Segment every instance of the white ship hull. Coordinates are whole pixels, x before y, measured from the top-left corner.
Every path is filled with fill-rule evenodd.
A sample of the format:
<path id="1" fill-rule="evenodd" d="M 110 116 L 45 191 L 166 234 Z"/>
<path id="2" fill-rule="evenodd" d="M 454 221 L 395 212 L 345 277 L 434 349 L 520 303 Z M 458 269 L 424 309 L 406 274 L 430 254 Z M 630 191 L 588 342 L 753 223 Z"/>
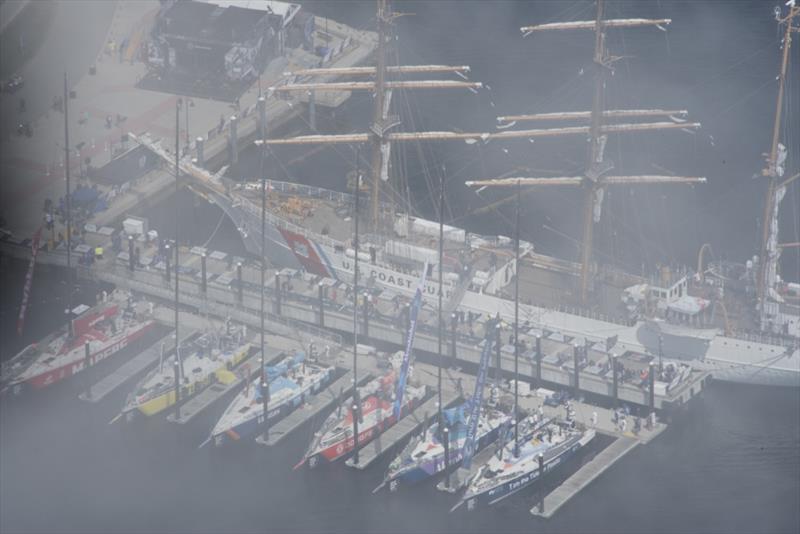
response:
<path id="1" fill-rule="evenodd" d="M 540 327 L 590 339 L 603 339 L 618 335 L 619 350 L 635 350 L 657 354 L 659 333 L 664 337 L 663 349 L 664 357 L 681 360 L 711 371 L 714 379 L 749 384 L 800 387 L 800 348 L 789 354 L 782 345 L 747 342 L 732 338 L 727 338 L 712 330 L 671 330 L 667 328 L 661 333 L 650 324 L 643 322 L 627 326 L 520 303 L 520 319 Z M 269 212 L 266 226 L 265 255 L 275 266 L 302 269 L 314 274 L 349 282 L 353 280 L 353 261 L 342 247 L 334 247 L 331 238 L 298 227 L 289 221 L 284 224 L 279 215 Z M 222 195 L 213 195 L 214 199 L 239 228 L 247 250 L 257 256 L 261 254 L 260 216 L 247 201 L 232 203 L 230 198 Z M 499 314 L 505 321 L 513 321 L 515 304 L 511 300 L 467 290 L 457 309 L 492 316 Z M 399 272 L 389 267 L 366 262 L 360 268 L 363 277 L 374 277 L 375 283 L 397 293 L 412 297 L 417 285 L 414 275 Z M 423 296 L 435 305 L 438 283 L 428 280 Z M 445 285 L 445 299 L 451 293 L 451 286 Z"/>

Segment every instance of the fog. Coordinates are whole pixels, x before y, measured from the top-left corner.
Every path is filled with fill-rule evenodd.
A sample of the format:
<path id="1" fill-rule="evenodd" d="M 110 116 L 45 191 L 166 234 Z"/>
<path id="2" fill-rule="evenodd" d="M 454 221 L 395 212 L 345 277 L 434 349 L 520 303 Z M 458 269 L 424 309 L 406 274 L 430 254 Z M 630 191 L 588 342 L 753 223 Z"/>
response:
<path id="1" fill-rule="evenodd" d="M 78 400 L 78 394 L 167 333 L 162 324 L 156 333 L 78 376 L 24 396 L 0 395 L 0 533 L 33 532 L 793 532 L 800 530 L 800 388 L 715 382 L 687 409 L 670 416 L 663 436 L 638 447 L 577 495 L 551 519 L 532 516 L 530 509 L 613 440 L 604 434 L 556 473 L 491 507 L 471 512 L 447 513 L 457 499 L 428 481 L 394 493 L 373 494 L 395 453 L 387 454 L 362 472 L 339 463 L 314 470 L 292 470 L 323 420 L 318 415 L 275 447 L 264 447 L 249 439 L 221 447 L 199 447 L 233 396 L 232 391 L 187 425 L 168 424 L 163 415 L 110 425 L 136 381 L 124 385 L 97 404 Z M 610 135 L 605 152 L 616 175 L 657 174 L 706 177 L 708 183 L 693 185 L 620 186 L 607 189 L 600 222 L 595 225 L 594 261 L 649 277 L 661 265 L 696 265 L 699 248 L 710 243 L 713 259 L 743 263 L 760 252 L 766 181 L 761 175 L 772 140 L 782 39 L 771 3 L 762 1 L 608 0 L 605 18 L 669 18 L 666 30 L 650 26 L 608 32 L 607 49 L 617 60 L 606 81 L 605 109 L 685 109 L 701 129 Z M 67 74 L 70 89 L 98 80 L 98 94 L 121 93 L 119 110 L 78 98 L 70 114 L 91 110 L 91 122 L 122 113 L 129 122 L 102 134 L 117 140 L 122 129 L 151 129 L 169 141 L 174 132 L 172 94 L 132 89 L 104 71 L 109 35 L 121 39 L 127 13 L 157 11 L 158 1 L 144 9 L 131 7 L 139 0 L 3 0 L 0 8 L 0 82 L 24 78 L 22 89 L 0 93 L 0 230 L 0 359 L 4 362 L 64 324 L 68 279 L 65 269 L 41 262 L 35 267 L 23 332 L 17 330 L 28 262 L 8 253 L 5 229 L 36 228 L 45 198 L 62 196 L 63 116 L 52 107 Z M 563 111 L 588 111 L 592 108 L 594 31 L 541 32 L 522 37 L 519 26 L 594 18 L 594 1 L 410 0 L 390 3 L 396 13 L 388 64 L 470 65 L 469 79 L 485 84 L 481 90 L 397 91 L 392 103 L 402 122 L 396 131 L 495 132 L 498 116 Z M 481 235 L 513 235 L 514 201 L 488 209 L 512 190 L 470 190 L 464 181 L 507 176 L 581 176 L 586 170 L 586 138 L 567 137 L 469 143 L 454 141 L 397 147 L 392 159 L 393 200 L 407 202 L 410 213 L 436 220 L 439 179 L 446 184 L 445 222 Z M 583 221 L 581 188 L 551 188 L 523 191 L 520 236 L 539 252 L 579 263 Z M 238 227 L 215 205 L 187 190 L 129 210 L 170 238 L 177 212 L 187 243 L 250 258 Z M 255 180 L 261 170 L 270 178 L 345 191 L 354 153 L 344 145 L 302 156 L 307 148 L 276 148 L 265 165 L 257 148 L 246 147 L 227 175 L 235 180 Z M 786 82 L 781 138 L 788 151 L 786 178 L 799 172 L 800 34 L 795 33 Z M 374 0 L 300 0 L 302 11 L 335 21 L 359 30 L 375 31 Z M 335 112 L 319 106 L 319 134 L 368 132 L 373 96 L 357 92 Z M 779 243 L 800 243 L 800 179 L 789 186 L 781 204 Z M 779 271 L 785 281 L 800 282 L 800 247 L 782 250 Z M 108 283 L 78 279 L 70 303 L 92 303 Z M 236 112 L 232 102 L 201 103 L 208 108 L 205 127 L 192 125 L 192 138 L 216 126 L 216 116 Z M 93 164 L 111 157 L 86 126 L 69 135 L 92 146 Z M 277 134 L 308 134 L 306 113 Z M 23 122 L 33 126 L 29 140 L 17 132 Z M 138 84 L 146 69 L 137 59 L 134 67 Z M 154 102 L 145 106 L 134 102 L 143 93 Z M 88 78 L 91 65 L 98 66 L 97 78 Z M 519 123 L 514 128 L 540 127 L 537 123 Z"/>

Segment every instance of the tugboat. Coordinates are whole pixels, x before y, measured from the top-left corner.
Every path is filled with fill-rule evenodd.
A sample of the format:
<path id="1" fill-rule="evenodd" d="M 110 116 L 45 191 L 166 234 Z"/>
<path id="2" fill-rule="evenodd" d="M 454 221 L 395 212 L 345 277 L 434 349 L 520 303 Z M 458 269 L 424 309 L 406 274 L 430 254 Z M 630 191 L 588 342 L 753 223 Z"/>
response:
<path id="1" fill-rule="evenodd" d="M 25 388 L 40 389 L 70 377 L 84 370 L 86 366 L 86 343 L 89 345 L 89 365 L 93 365 L 113 355 L 140 338 L 156 324 L 148 311 L 138 311 L 129 292 L 114 290 L 104 302 L 90 308 L 84 305 L 74 309 L 81 315 L 71 321 L 71 325 L 66 325 L 42 340 L 28 346 L 2 366 L 0 382 L 0 392 L 10 391 L 14 394 L 20 394 Z"/>
<path id="2" fill-rule="evenodd" d="M 519 445 L 518 455 L 513 454 L 515 446 L 512 440 L 477 471 L 467 484 L 467 488 L 461 500 L 452 508 L 451 513 L 466 502 L 468 511 L 483 505 L 492 505 L 532 484 L 540 478 L 543 473 L 547 473 L 566 461 L 595 437 L 595 430 L 583 428 L 573 424 L 548 420 L 539 423 L 537 415 L 527 416 L 520 423 L 521 434 L 526 437 Z"/>
<path id="3" fill-rule="evenodd" d="M 310 396 L 320 391 L 333 377 L 334 371 L 333 367 L 305 361 L 305 352 L 299 352 L 293 356 L 288 356 L 274 366 L 265 366 L 265 371 L 269 381 L 269 405 L 267 418 L 271 420 L 284 416 L 297 407 Z M 236 396 L 215 425 L 210 438 L 217 447 L 228 441 L 236 441 L 255 433 L 264 422 L 262 393 L 260 385 L 262 378 L 258 376 L 247 384 L 244 390 Z"/>
<path id="4" fill-rule="evenodd" d="M 376 438 L 391 427 L 404 415 L 413 410 L 426 395 L 426 386 L 416 386 L 409 384 L 405 389 L 399 418 L 393 414 L 394 394 L 399 376 L 394 368 L 385 374 L 370 381 L 356 390 L 359 401 L 349 397 L 326 419 L 321 428 L 315 435 L 303 459 L 296 465 L 295 469 L 307 463 L 310 468 L 314 468 L 321 462 L 332 463 L 353 451 L 355 445 L 353 425 L 353 405 L 357 404 L 361 407 L 357 416 L 359 425 L 358 438 L 359 447 Z"/>
<path id="5" fill-rule="evenodd" d="M 240 329 L 237 333 L 218 336 L 213 333 L 206 333 L 191 341 L 180 350 L 189 355 L 180 357 L 178 366 L 181 384 L 180 398 L 184 400 L 197 394 L 215 381 L 228 383 L 235 378 L 231 370 L 248 356 L 251 344 L 242 342 L 243 333 Z M 154 415 L 175 404 L 175 372 L 172 365 L 164 365 L 163 360 L 160 365 L 147 374 L 139 383 L 128 397 L 122 412 L 128 420 L 132 419 L 137 410 L 147 416 Z"/>
<path id="6" fill-rule="evenodd" d="M 384 480 L 373 493 L 388 484 L 390 491 L 395 491 L 399 484 L 409 485 L 414 484 L 458 464 L 462 459 L 467 436 L 471 406 L 471 401 L 469 400 L 460 405 L 443 411 L 442 413 L 449 431 L 449 461 L 446 465 L 444 441 L 445 438 L 438 422 L 433 423 L 427 431 L 411 440 L 408 444 L 390 464 Z M 502 428 L 506 428 L 511 421 L 511 417 L 502 411 L 488 406 L 480 414 L 476 439 L 479 450 L 496 440 Z"/>

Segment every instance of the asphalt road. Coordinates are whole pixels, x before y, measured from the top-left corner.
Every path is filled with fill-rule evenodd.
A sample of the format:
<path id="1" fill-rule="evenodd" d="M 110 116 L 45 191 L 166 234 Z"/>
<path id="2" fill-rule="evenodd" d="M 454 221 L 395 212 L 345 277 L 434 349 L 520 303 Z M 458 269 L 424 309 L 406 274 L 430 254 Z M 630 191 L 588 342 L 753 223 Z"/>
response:
<path id="1" fill-rule="evenodd" d="M 93 0 L 57 0 L 50 2 L 31 2 L 1 33 L 0 75 L 4 81 L 16 72 L 24 78 L 24 87 L 13 95 L 3 94 L 0 98 L 0 131 L 5 138 L 22 121 L 34 121 L 52 105 L 54 96 L 63 94 L 63 74 L 66 70 L 71 85 L 87 74 L 103 44 L 114 13 L 116 2 Z M 19 113 L 19 100 L 25 98 L 26 112 Z"/>

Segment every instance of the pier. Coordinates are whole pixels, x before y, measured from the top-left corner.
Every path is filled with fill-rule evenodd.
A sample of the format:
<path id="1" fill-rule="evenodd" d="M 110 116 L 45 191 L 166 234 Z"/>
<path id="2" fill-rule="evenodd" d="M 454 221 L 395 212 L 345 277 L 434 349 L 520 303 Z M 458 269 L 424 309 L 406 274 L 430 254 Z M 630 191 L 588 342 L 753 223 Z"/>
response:
<path id="1" fill-rule="evenodd" d="M 533 515 L 550 518 L 566 503 L 634 448 L 641 443 L 638 439 L 624 436 L 618 438 L 563 482 L 554 490 L 543 498 L 538 505 L 534 506 L 530 511 Z"/>
<path id="2" fill-rule="evenodd" d="M 652 357 L 622 348 L 609 350 L 602 341 L 577 338 L 561 332 L 550 332 L 530 326 L 521 329 L 520 338 L 528 347 L 520 354 L 520 375 L 526 380 L 579 394 L 590 394 L 611 400 L 656 410 L 674 409 L 684 405 L 703 391 L 710 376 L 708 371 L 693 369 L 673 388 L 662 382 L 650 384 L 639 379 L 639 373 L 653 367 L 655 362 Z M 324 326 L 320 324 L 318 286 L 329 279 L 287 269 L 269 269 L 266 276 L 265 295 L 272 305 L 264 317 L 266 329 L 289 338 L 300 335 L 319 346 L 341 344 L 341 336 L 352 334 L 352 303 L 344 298 L 346 284 L 340 281 L 329 281 L 339 288 L 337 299 L 324 299 Z M 181 304 L 196 312 L 234 320 L 253 328 L 261 327 L 260 310 L 259 267 L 251 263 L 244 262 L 240 270 L 224 259 L 226 254 L 207 251 L 205 284 L 196 266 L 199 256 L 190 249 L 181 248 Z M 163 263 L 130 269 L 126 251 L 111 255 L 76 269 L 80 277 L 105 282 L 169 303 L 174 299 L 173 285 L 165 276 Z M 401 350 L 404 345 L 405 328 L 400 311 L 395 312 L 389 293 L 378 296 L 366 321 L 359 321 L 358 327 L 360 339 L 391 344 Z M 475 365 L 480 360 L 482 322 L 475 321 L 475 332 L 471 335 L 460 330 L 446 333 L 445 346 L 449 348 L 445 364 L 450 367 L 466 364 Z M 436 314 L 424 308 L 420 314 L 415 341 L 415 351 L 432 354 L 437 352 Z M 0 241 L 0 252 L 26 260 L 31 252 L 25 242 Z M 65 250 L 40 251 L 37 262 L 66 265 Z M 503 369 L 511 369 L 513 364 L 513 346 L 505 344 L 499 352 Z M 91 246 L 109 246 L 108 237 L 98 232 L 87 237 Z M 292 282 L 290 289 L 275 290 L 275 275 Z M 619 371 L 616 381 L 607 363 L 613 360 L 627 371 L 627 375 Z M 153 258 L 148 245 L 142 240 L 142 258 Z M 574 355 L 580 349 L 582 359 L 576 371 Z M 535 348 L 538 337 L 542 353 L 538 362 Z"/>
<path id="3" fill-rule="evenodd" d="M 99 402 L 119 387 L 127 383 L 144 371 L 161 358 L 168 355 L 174 351 L 174 330 L 155 342 L 148 348 L 139 354 L 131 358 L 110 374 L 91 386 L 91 396 L 84 392 L 79 395 L 79 399 L 95 403 Z M 183 338 L 181 344 L 185 343 L 195 336 L 196 332 L 192 331 Z"/>

